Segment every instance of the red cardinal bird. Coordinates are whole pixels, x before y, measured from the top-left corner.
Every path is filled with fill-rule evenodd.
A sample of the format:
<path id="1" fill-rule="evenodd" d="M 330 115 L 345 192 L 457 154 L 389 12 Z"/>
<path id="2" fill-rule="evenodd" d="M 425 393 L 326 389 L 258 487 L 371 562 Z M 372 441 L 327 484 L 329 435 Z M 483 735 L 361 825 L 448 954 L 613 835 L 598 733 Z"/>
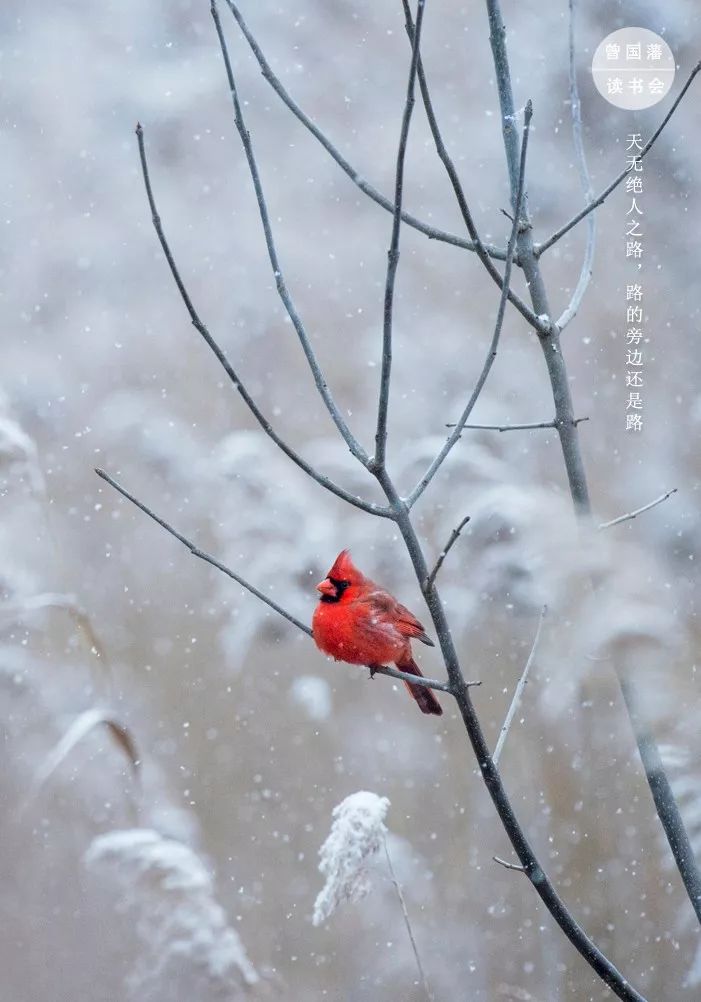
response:
<path id="1" fill-rule="evenodd" d="M 319 649 L 339 660 L 372 668 L 394 663 L 399 670 L 418 676 L 423 676 L 412 657 L 410 641 L 416 639 L 430 646 L 435 646 L 416 617 L 390 594 L 364 575 L 355 567 L 347 550 L 342 550 L 325 579 L 316 586 L 322 596 L 314 612 L 312 624 L 313 637 Z M 404 682 L 423 713 L 442 715 L 442 709 L 432 690 L 427 687 Z"/>

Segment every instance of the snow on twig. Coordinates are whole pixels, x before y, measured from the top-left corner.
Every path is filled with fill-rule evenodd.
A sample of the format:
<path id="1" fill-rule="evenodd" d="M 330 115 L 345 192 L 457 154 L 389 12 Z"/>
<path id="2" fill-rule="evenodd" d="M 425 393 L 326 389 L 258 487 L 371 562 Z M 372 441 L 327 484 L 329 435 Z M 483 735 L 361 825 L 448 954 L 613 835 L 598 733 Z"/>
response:
<path id="1" fill-rule="evenodd" d="M 368 863 L 382 848 L 387 830 L 384 821 L 390 802 L 387 798 L 368 791 L 360 791 L 345 798 L 332 812 L 333 821 L 330 833 L 320 850 L 319 870 L 326 877 L 326 881 L 315 902 L 313 917 L 313 923 L 316 927 L 329 918 L 343 902 L 355 902 L 368 894 L 371 888 L 368 871 Z"/>

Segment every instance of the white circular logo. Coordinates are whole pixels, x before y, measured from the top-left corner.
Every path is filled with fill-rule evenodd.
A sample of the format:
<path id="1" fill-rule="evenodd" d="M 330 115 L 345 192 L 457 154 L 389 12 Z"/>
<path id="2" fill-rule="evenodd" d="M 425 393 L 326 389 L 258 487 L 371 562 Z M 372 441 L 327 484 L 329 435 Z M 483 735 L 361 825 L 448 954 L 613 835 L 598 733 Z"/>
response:
<path id="1" fill-rule="evenodd" d="M 675 73 L 675 60 L 670 48 L 663 38 L 647 28 L 626 27 L 610 33 L 597 47 L 592 62 L 592 72 L 595 85 L 600 94 L 611 104 L 621 109 L 638 110 L 652 107 L 665 97 L 672 87 Z"/>

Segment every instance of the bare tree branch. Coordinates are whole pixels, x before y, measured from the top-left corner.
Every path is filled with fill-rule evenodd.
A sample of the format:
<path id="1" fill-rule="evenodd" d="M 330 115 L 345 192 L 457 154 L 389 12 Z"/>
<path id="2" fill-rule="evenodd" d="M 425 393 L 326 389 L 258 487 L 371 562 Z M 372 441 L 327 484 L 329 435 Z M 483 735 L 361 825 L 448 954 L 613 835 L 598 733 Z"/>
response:
<path id="1" fill-rule="evenodd" d="M 407 504 L 409 508 L 413 506 L 429 484 L 460 437 L 463 429 L 480 395 L 496 357 L 502 328 L 511 274 L 513 258 L 521 222 L 520 212 L 525 192 L 525 174 L 528 140 L 532 115 L 532 105 L 529 99 L 526 107 L 520 161 L 517 196 L 514 211 L 514 219 L 508 244 L 504 278 L 494 330 L 488 354 L 472 394 L 457 424 L 421 479 L 408 497 Z"/>
<path id="2" fill-rule="evenodd" d="M 527 282 L 534 311 L 547 320 L 545 332 L 541 334 L 540 343 L 551 383 L 555 408 L 555 418 L 570 489 L 578 513 L 587 514 L 590 509 L 587 481 L 578 440 L 568 376 L 559 340 L 559 331 L 550 319 L 551 312 L 543 279 L 535 253 L 527 199 L 525 195 L 522 213 L 525 222 L 518 235 L 519 260 Z M 501 115 L 502 133 L 510 184 L 512 207 L 517 197 L 520 154 L 518 133 L 515 127 L 516 113 L 505 41 L 506 31 L 498 0 L 486 0 L 492 50 Z"/>
<path id="3" fill-rule="evenodd" d="M 388 517 L 388 509 L 356 497 L 320 473 L 285 442 L 278 434 L 253 399 L 226 356 L 201 319 L 195 308 L 180 274 L 164 232 L 153 194 L 145 148 L 143 128 L 138 123 L 136 131 L 143 178 L 152 217 L 153 225 L 180 295 L 190 316 L 191 322 L 216 357 L 234 386 L 262 429 L 290 460 L 325 489 L 358 508 L 381 517 Z"/>
<path id="4" fill-rule="evenodd" d="M 378 469 L 384 468 L 386 457 L 387 427 L 392 357 L 393 309 L 395 281 L 398 262 L 405 161 L 409 131 L 415 100 L 414 94 L 422 25 L 426 0 L 417 0 L 417 16 L 413 42 L 406 98 L 397 152 L 393 223 L 389 249 L 384 300 L 382 358 L 374 463 Z"/>
<path id="5" fill-rule="evenodd" d="M 577 80 L 575 52 L 575 22 L 576 0 L 569 0 L 569 72 L 570 98 L 573 138 L 580 181 L 587 205 L 593 201 L 594 194 L 585 154 L 582 131 L 581 105 Z M 591 278 L 596 241 L 596 213 L 590 213 L 587 218 L 588 230 L 584 258 L 578 281 L 569 304 L 557 321 L 558 329 L 563 330 L 575 316 L 579 308 Z"/>
<path id="6" fill-rule="evenodd" d="M 448 553 L 459 537 L 463 528 L 470 520 L 470 516 L 466 515 L 461 521 L 456 528 L 453 529 L 449 538 L 446 544 L 439 554 L 435 564 L 428 577 L 427 585 L 432 585 L 435 581 L 437 576 Z"/>
<path id="7" fill-rule="evenodd" d="M 551 323 L 548 334 L 539 338 L 549 376 L 555 405 L 557 427 L 571 493 L 576 512 L 588 517 L 590 512 L 588 487 L 578 439 L 566 366 L 562 355 L 558 329 Z M 516 199 L 519 160 L 518 137 L 514 127 L 515 109 L 506 43 L 506 32 L 499 0 L 486 0 L 490 36 L 502 122 L 502 133 L 510 182 L 512 206 Z M 639 1000 L 643 998 L 582 931 L 570 924 L 571 916 L 564 915 L 559 924 L 574 946 L 619 998 Z M 534 250 L 531 226 L 525 226 L 519 234 L 520 263 L 527 281 L 532 304 L 537 314 L 550 316 L 547 293 Z M 522 212 L 528 224 L 529 218 L 527 202 Z"/>
<path id="8" fill-rule="evenodd" d="M 528 680 L 528 675 L 534 660 L 548 606 L 543 606 L 540 615 L 535 635 L 529 655 L 522 673 L 515 690 L 513 698 L 501 729 L 495 750 L 492 757 L 495 765 L 498 765 L 504 745 Z"/>
<path id="9" fill-rule="evenodd" d="M 662 763 L 655 740 L 643 715 L 637 706 L 635 692 L 616 665 L 617 675 L 655 806 L 690 901 L 701 923 L 701 876 L 690 840 Z M 587 519 L 592 515 L 588 486 L 575 423 L 568 374 L 561 348 L 558 327 L 551 325 L 549 335 L 539 338 L 549 376 L 556 410 L 556 419 L 567 476 L 575 511 Z M 486 0 L 490 34 L 502 119 L 502 130 L 513 201 L 516 196 L 518 169 L 518 138 L 513 128 L 514 102 L 506 43 L 506 33 L 499 0 Z M 537 313 L 550 315 L 546 290 L 529 228 L 524 228 L 519 235 L 520 263 L 527 281 L 533 306 Z M 628 991 L 629 985 L 621 986 L 619 971 L 608 971 L 601 958 L 594 957 L 593 967 L 621 998 L 621 990 Z M 665 120 L 643 150 L 647 152 L 667 122 L 701 66 L 699 62 Z M 596 201 L 574 220 L 579 220 L 596 206 Z M 624 171 L 609 189 L 611 190 L 626 176 Z M 527 204 L 523 212 L 528 221 Z"/>
<path id="10" fill-rule="evenodd" d="M 551 420 L 551 421 L 521 424 L 505 425 L 474 424 L 470 423 L 464 425 L 463 430 L 467 429 L 480 430 L 494 430 L 500 432 L 505 432 L 525 430 L 546 429 L 557 429 L 557 420 Z M 575 425 L 589 420 L 589 417 L 574 418 Z M 445 426 L 451 428 L 457 427 L 455 423 L 450 423 Z"/>
<path id="11" fill-rule="evenodd" d="M 534 329 L 542 334 L 547 329 L 542 320 L 514 293 L 510 289 L 506 274 L 502 278 L 482 243 L 468 205 L 457 171 L 444 143 L 437 121 L 421 59 L 419 59 L 418 68 L 419 83 L 425 110 L 437 153 L 445 168 L 454 191 L 463 220 L 474 244 L 475 251 L 491 277 L 502 290 L 506 288 L 508 298 Z M 406 28 L 410 41 L 413 39 L 414 27 L 408 0 L 402 0 L 406 21 Z M 512 253 L 512 261 L 516 254 L 516 247 Z"/>
<path id="12" fill-rule="evenodd" d="M 540 864 L 514 811 L 497 767 L 493 761 L 468 689 L 465 682 L 444 608 L 435 584 L 429 582 L 429 570 L 406 503 L 399 496 L 386 471 L 378 471 L 377 478 L 384 490 L 405 543 L 434 625 L 454 697 L 457 703 L 485 785 L 508 837 L 526 875 L 552 917 L 575 948 L 618 997 L 628 1002 L 646 1002 L 643 996 L 635 990 L 576 921 Z"/>
<path id="13" fill-rule="evenodd" d="M 340 151 L 296 103 L 274 72 L 267 61 L 260 46 L 244 20 L 236 3 L 232 0 L 225 0 L 261 69 L 264 78 L 289 110 L 320 144 L 354 184 L 373 201 L 390 213 L 394 212 L 394 203 L 372 186 L 346 159 Z M 476 250 L 474 242 L 431 226 L 402 210 L 401 217 L 403 222 L 432 239 L 471 251 Z M 490 257 L 505 260 L 506 250 L 484 242 L 483 246 Z"/>
<path id="14" fill-rule="evenodd" d="M 686 891 L 697 918 L 701 921 L 701 890 L 697 865 L 693 847 L 679 813 L 678 806 L 669 779 L 665 770 L 659 748 L 647 722 L 645 710 L 641 710 L 641 704 L 629 677 L 619 672 L 621 690 L 635 734 L 647 781 L 654 801 L 658 816 Z"/>
<path id="15" fill-rule="evenodd" d="M 497 863 L 508 870 L 517 871 L 523 873 L 525 872 L 524 867 L 520 865 L 509 862 L 493 854 L 492 859 Z"/>
<path id="16" fill-rule="evenodd" d="M 316 386 L 333 421 L 353 456 L 366 466 L 368 459 L 367 453 L 353 435 L 340 412 L 329 389 L 304 326 L 287 289 L 274 241 L 269 215 L 250 136 L 245 124 L 227 48 L 215 0 L 211 0 L 211 10 L 224 62 L 234 110 L 235 125 L 241 140 L 254 188 L 270 262 L 279 296 L 294 327 L 305 355 Z"/>
<path id="17" fill-rule="evenodd" d="M 604 202 L 607 198 L 625 178 L 630 171 L 626 168 L 582 210 L 547 239 L 534 248 L 535 256 L 539 257 L 563 237 L 572 228 Z M 701 60 L 693 68 L 682 89 L 657 129 L 642 149 L 637 159 L 641 161 L 651 149 L 677 109 L 694 79 L 701 69 Z"/>
<path id="18" fill-rule="evenodd" d="M 523 430 L 548 429 L 556 429 L 556 422 L 553 420 L 533 423 L 507 425 L 474 424 L 470 423 L 463 425 L 463 430 L 492 430 L 500 432 L 505 432 Z M 446 423 L 445 427 L 455 429 L 457 422 Z"/>
<path id="19" fill-rule="evenodd" d="M 380 674 L 412 684 L 422 685 L 429 688 L 444 692 L 451 695 L 453 694 L 450 683 L 444 682 L 424 676 L 416 676 L 393 667 L 389 666 L 370 666 L 371 675 Z M 464 683 L 466 687 L 478 687 L 482 685 L 482 681 L 469 681 Z"/>
<path id="20" fill-rule="evenodd" d="M 673 488 L 651 502 L 639 508 L 606 522 L 599 524 L 598 529 L 605 529 L 616 525 L 626 521 L 634 519 L 639 515 L 657 506 L 666 500 L 678 491 L 678 488 Z"/>

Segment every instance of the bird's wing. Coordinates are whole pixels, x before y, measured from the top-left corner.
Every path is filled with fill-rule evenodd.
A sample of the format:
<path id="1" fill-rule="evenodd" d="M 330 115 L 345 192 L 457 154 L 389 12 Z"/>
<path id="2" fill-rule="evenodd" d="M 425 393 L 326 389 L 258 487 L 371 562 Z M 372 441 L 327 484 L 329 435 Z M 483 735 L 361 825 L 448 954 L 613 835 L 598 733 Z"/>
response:
<path id="1" fill-rule="evenodd" d="M 417 618 L 403 605 L 397 603 L 398 629 L 409 637 L 420 641 L 428 646 L 435 646 L 430 637 L 427 635 L 423 626 Z"/>
<path id="2" fill-rule="evenodd" d="M 388 616 L 401 634 L 407 638 L 419 640 L 429 646 L 434 646 L 433 641 L 428 637 L 422 624 L 406 607 L 401 604 L 386 591 L 380 589 L 368 595 L 368 599 L 376 610 L 380 611 Z"/>

